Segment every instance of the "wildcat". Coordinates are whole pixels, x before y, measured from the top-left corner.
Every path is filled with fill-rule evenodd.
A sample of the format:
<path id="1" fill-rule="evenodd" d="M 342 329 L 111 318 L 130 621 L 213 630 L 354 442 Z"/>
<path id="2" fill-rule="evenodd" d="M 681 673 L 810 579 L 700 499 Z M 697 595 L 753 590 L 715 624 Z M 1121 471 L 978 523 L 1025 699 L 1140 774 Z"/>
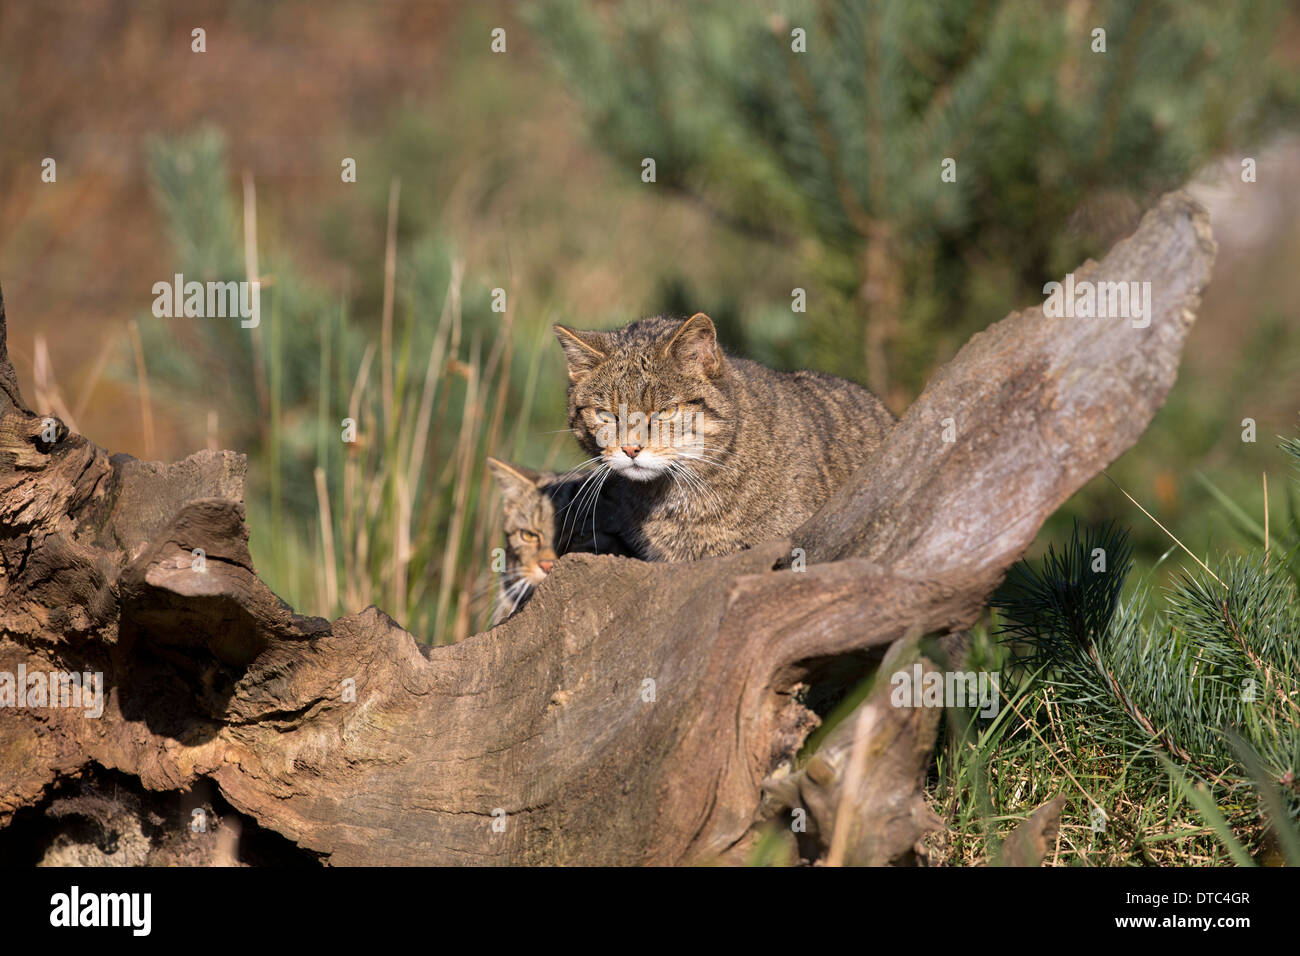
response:
<path id="1" fill-rule="evenodd" d="M 489 457 L 486 462 L 502 493 L 503 523 L 506 536 L 505 563 L 497 605 L 491 622 L 494 626 L 507 618 L 526 602 L 536 587 L 550 572 L 559 556 L 576 551 L 627 556 L 631 553 L 618 537 L 596 522 L 596 516 L 588 506 L 593 487 L 584 488 L 584 480 L 554 473 L 536 471 Z"/>
<path id="2" fill-rule="evenodd" d="M 881 445 L 897 420 L 873 393 L 847 380 L 812 371 L 781 372 L 722 353 L 711 318 L 699 312 L 685 320 L 661 316 L 647 318 L 610 332 L 579 331 L 559 324 L 554 327 L 568 363 L 568 422 L 583 449 L 596 460 L 602 508 L 610 511 L 621 537 L 637 556 L 649 560 L 688 560 L 731 552 L 793 532 Z"/>

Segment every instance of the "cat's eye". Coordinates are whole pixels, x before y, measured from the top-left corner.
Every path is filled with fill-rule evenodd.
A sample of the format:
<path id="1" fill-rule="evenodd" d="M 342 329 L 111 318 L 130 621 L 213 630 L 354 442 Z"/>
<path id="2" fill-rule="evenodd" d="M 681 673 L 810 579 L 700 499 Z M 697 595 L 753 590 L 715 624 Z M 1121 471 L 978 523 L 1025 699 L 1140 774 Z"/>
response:
<path id="1" fill-rule="evenodd" d="M 616 420 L 616 416 L 608 411 L 602 410 L 597 410 L 594 415 L 598 421 L 605 423 L 614 423 Z"/>
<path id="2" fill-rule="evenodd" d="M 530 544 L 535 544 L 540 542 L 540 535 L 534 531 L 528 530 L 521 530 L 519 533 L 523 541 Z"/>
<path id="3" fill-rule="evenodd" d="M 681 408 L 680 402 L 668 406 L 656 412 L 651 416 L 651 420 L 660 420 L 669 419 L 675 416 Z"/>

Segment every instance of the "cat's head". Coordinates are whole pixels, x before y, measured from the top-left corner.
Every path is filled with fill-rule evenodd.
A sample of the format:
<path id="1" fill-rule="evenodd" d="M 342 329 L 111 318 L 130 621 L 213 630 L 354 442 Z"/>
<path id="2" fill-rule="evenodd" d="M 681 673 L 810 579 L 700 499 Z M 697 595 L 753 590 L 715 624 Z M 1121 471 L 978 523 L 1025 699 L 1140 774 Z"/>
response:
<path id="1" fill-rule="evenodd" d="M 685 320 L 654 316 L 610 332 L 580 331 L 556 324 L 555 331 L 566 356 L 569 378 L 569 423 L 582 446 L 620 476 L 646 482 L 693 463 L 719 459 L 730 446 L 734 430 L 733 407 L 726 390 L 728 367 L 709 316 L 699 313 Z"/>
<path id="2" fill-rule="evenodd" d="M 516 591 L 530 590 L 542 581 L 551 570 L 557 557 L 557 536 L 556 507 L 544 488 L 557 477 L 553 474 L 538 472 L 489 457 L 486 462 L 502 493 L 503 525 L 506 536 L 506 588 L 517 586 Z"/>

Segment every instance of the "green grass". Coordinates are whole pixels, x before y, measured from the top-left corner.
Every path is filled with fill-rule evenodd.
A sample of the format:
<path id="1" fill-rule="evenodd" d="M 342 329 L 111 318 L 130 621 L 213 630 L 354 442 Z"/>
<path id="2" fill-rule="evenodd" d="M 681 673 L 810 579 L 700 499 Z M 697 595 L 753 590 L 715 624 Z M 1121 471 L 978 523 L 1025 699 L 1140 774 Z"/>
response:
<path id="1" fill-rule="evenodd" d="M 987 865 L 997 860 L 1002 840 L 1037 808 L 1062 793 L 1066 797 L 1057 844 L 1048 851 L 1045 864 L 1078 866 L 1231 865 L 1241 844 L 1249 847 L 1248 855 L 1262 852 L 1265 831 L 1254 799 L 1222 793 L 1195 802 L 1179 784 L 1183 768 L 1154 752 L 1122 747 L 1096 733 L 1097 720 L 1079 714 L 1053 687 L 1026 683 L 1011 693 L 997 717 L 988 723 L 969 720 L 965 714 L 948 714 L 948 737 L 938 751 L 929 791 L 933 807 L 948 824 L 947 832 L 932 844 L 930 862 L 940 865 Z M 975 638 L 995 658 L 999 652 L 986 627 Z M 1208 821 L 1203 810 L 1215 805 L 1219 817 Z"/>
<path id="2" fill-rule="evenodd" d="M 260 545 L 254 532 L 254 556 L 259 569 L 294 606 L 332 617 L 375 603 L 423 640 L 444 643 L 460 640 L 482 627 L 492 586 L 490 556 L 500 537 L 500 515 L 483 466 L 487 454 L 516 454 L 527 447 L 539 372 L 535 348 L 521 388 L 515 386 L 514 332 L 510 312 L 470 323 L 464 314 L 462 268 L 451 264 L 440 310 L 433 316 L 403 308 L 393 324 L 390 349 L 370 343 L 335 362 L 331 353 L 340 343 L 355 342 L 346 308 L 337 309 L 337 321 L 318 346 L 322 383 L 316 418 L 316 454 L 312 474 L 316 508 L 309 516 L 290 509 L 279 492 L 282 461 L 273 453 L 264 525 L 253 515 L 253 527 L 271 527 L 272 535 Z M 281 415 L 273 413 L 268 445 L 271 450 L 289 445 Z M 272 315 L 272 367 L 278 359 L 277 320 Z M 356 422 L 355 441 L 344 441 L 344 419 Z"/>
<path id="3" fill-rule="evenodd" d="M 244 279 L 246 262 L 262 263 L 262 325 L 243 331 L 234 320 L 200 319 L 186 325 L 149 323 L 145 330 L 146 364 L 162 400 L 226 410 L 223 430 L 248 457 L 247 505 L 254 563 L 269 585 L 299 611 L 333 618 L 375 604 L 424 641 L 457 642 L 485 626 L 492 592 L 491 555 L 501 536 L 499 507 L 483 466 L 490 453 L 541 465 L 555 461 L 565 437 L 537 427 L 540 420 L 562 425 L 562 389 L 544 409 L 538 405 L 543 379 L 562 380 L 545 311 L 520 323 L 509 288 L 504 312 L 493 311 L 487 282 L 471 280 L 453 247 L 435 234 L 409 238 L 399 234 L 400 190 L 395 182 L 390 193 L 379 308 L 363 318 L 353 315 L 346 295 L 332 305 L 329 290 L 298 275 L 289 256 L 274 247 L 260 250 L 236 229 L 221 138 L 204 133 L 154 147 L 159 196 L 176 241 L 178 270 L 195 279 Z M 256 197 L 245 191 L 245 216 L 256 216 Z M 229 235 L 215 235 L 204 223 L 224 223 Z M 355 435 L 344 435 L 347 420 L 355 424 Z"/>

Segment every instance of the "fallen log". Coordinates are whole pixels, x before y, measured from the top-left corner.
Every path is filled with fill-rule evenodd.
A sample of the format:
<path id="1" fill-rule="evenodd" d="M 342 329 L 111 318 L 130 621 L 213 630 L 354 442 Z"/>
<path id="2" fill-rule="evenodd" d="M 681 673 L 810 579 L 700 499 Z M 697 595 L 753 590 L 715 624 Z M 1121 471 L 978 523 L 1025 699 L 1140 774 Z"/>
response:
<path id="1" fill-rule="evenodd" d="M 232 452 L 201 452 L 175 464 L 148 463 L 107 452 L 25 405 L 7 356 L 3 300 L 0 311 L 0 673 L 103 672 L 107 688 L 101 717 L 68 708 L 0 706 L 0 827 L 92 768 L 107 768 L 154 792 L 183 792 L 210 780 L 234 809 L 330 864 L 670 864 L 741 859 L 754 838 L 766 777 L 791 758 L 816 720 L 796 693 L 839 657 L 887 647 L 908 633 L 956 634 L 975 622 L 992 590 L 1052 511 L 1138 439 L 1166 397 L 1215 254 L 1206 213 L 1177 192 L 1163 198 L 1131 237 L 1075 272 L 1076 281 L 1151 281 L 1155 301 L 1148 328 L 1115 318 L 1045 318 L 1038 307 L 1013 314 L 976 336 L 935 377 L 876 456 L 790 540 L 689 564 L 648 564 L 607 555 L 564 557 L 523 611 L 501 626 L 450 646 L 425 647 L 374 606 L 331 622 L 297 615 L 258 578 L 250 560 L 242 497 L 244 459 Z M 877 831 L 896 824 L 858 819 L 855 841 L 896 850 L 908 836 Z M 869 764 L 859 786 L 884 793 Z M 875 732 L 896 733 L 885 710 Z"/>

